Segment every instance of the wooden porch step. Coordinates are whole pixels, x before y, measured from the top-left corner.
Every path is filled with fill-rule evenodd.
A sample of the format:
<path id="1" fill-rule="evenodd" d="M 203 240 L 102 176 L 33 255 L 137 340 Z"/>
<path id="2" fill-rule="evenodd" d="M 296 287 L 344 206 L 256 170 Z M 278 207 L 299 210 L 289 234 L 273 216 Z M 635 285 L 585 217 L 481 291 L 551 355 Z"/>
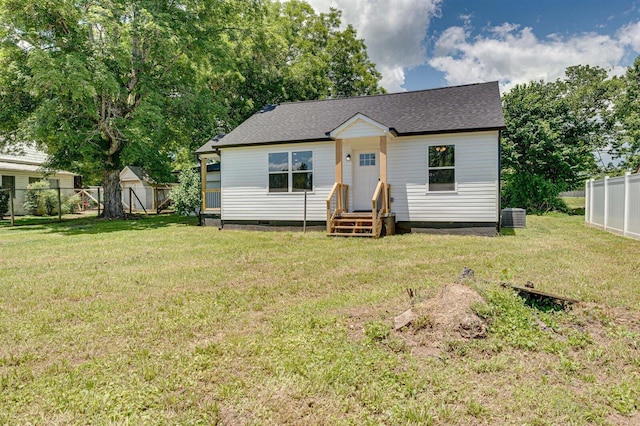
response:
<path id="1" fill-rule="evenodd" d="M 372 230 L 374 226 L 370 225 L 336 225 L 338 226 L 333 226 L 333 229 L 345 229 L 352 230 L 356 229 L 356 230 L 360 229 L 365 230 Z"/>
<path id="2" fill-rule="evenodd" d="M 340 219 L 341 218 L 371 218 L 372 216 L 372 212 L 344 212 L 339 214 Z"/>
<path id="3" fill-rule="evenodd" d="M 366 223 L 370 225 L 373 223 L 372 219 L 335 219 L 334 222 L 340 224 L 354 224 L 354 225 L 358 224 L 362 224 Z"/>
<path id="4" fill-rule="evenodd" d="M 373 234 L 369 233 L 349 233 L 337 232 L 333 232 L 326 235 L 332 236 L 351 237 L 367 237 L 371 238 Z"/>
<path id="5" fill-rule="evenodd" d="M 350 237 L 367 237 L 371 238 L 377 236 L 373 234 L 376 222 L 372 216 L 372 211 L 364 211 L 362 212 L 342 212 L 333 219 L 331 230 L 327 235 L 331 236 Z"/>

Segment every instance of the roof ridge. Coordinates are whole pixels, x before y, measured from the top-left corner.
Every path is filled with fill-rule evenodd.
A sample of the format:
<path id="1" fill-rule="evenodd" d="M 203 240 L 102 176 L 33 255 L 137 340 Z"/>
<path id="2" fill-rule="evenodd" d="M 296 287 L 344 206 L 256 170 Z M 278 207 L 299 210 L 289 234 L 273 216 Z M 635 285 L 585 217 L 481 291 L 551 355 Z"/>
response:
<path id="1" fill-rule="evenodd" d="M 330 101 L 349 100 L 380 97 L 402 95 L 414 93 L 418 93 L 451 89 L 473 86 L 483 85 L 495 83 L 499 83 L 498 79 L 486 82 L 471 83 L 452 86 L 447 86 L 425 89 L 414 90 L 401 92 L 385 93 L 369 95 L 360 95 L 335 98 L 321 99 L 314 99 L 298 101 L 291 101 L 274 104 L 268 104 L 271 105 L 278 105 L 276 106 L 286 105 L 312 103 L 326 102 Z M 256 113 L 260 112 L 264 106 L 262 106 Z"/>

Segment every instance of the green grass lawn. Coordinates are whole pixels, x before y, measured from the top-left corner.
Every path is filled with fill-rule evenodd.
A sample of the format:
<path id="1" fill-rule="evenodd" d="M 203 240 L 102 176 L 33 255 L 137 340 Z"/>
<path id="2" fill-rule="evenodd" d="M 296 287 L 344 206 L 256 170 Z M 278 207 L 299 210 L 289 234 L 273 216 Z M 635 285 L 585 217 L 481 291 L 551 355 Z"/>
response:
<path id="1" fill-rule="evenodd" d="M 329 238 L 320 233 L 222 231 L 194 226 L 196 220 L 162 216 L 117 222 L 85 218 L 56 223 L 34 220 L 9 227 L 7 220 L 0 222 L 0 424 L 456 424 L 633 424 L 640 419 L 640 242 L 585 227 L 581 216 L 549 215 L 527 217 L 527 227 L 496 238 L 411 234 L 373 240 Z M 443 342 L 445 348 L 439 356 L 423 356 L 405 344 L 412 332 L 390 332 L 391 319 L 409 306 L 407 287 L 428 298 L 438 288 L 455 280 L 465 266 L 475 269 L 476 281 L 469 283 L 488 300 L 489 337 L 481 340 Z M 531 280 L 538 289 L 584 301 L 568 313 L 531 308 L 497 284 L 502 281 L 522 284 Z M 550 327 L 541 330 L 540 320 Z"/>
<path id="2" fill-rule="evenodd" d="M 584 214 L 585 202 L 585 197 L 562 197 L 563 200 L 566 204 L 570 211 L 575 212 L 580 212 L 580 214 Z"/>

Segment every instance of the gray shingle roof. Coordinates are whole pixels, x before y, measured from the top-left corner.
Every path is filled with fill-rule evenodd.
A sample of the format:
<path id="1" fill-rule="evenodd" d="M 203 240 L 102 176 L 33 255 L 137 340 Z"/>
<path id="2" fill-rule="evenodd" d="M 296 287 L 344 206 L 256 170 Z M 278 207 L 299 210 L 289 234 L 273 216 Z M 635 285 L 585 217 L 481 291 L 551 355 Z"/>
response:
<path id="1" fill-rule="evenodd" d="M 396 131 L 399 136 L 408 135 L 459 132 L 483 130 L 496 130 L 504 128 L 498 82 L 467 85 L 401 93 L 327 100 L 286 103 L 265 108 L 256 113 L 225 136 L 218 135 L 196 151 L 200 153 L 209 152 L 219 147 L 319 140 L 329 140 L 327 134 L 357 114 L 360 113 Z"/>
<path id="2" fill-rule="evenodd" d="M 148 174 L 144 168 L 137 166 L 127 166 L 135 176 L 139 178 L 141 181 L 145 181 L 149 183 L 155 183 L 155 182 Z"/>

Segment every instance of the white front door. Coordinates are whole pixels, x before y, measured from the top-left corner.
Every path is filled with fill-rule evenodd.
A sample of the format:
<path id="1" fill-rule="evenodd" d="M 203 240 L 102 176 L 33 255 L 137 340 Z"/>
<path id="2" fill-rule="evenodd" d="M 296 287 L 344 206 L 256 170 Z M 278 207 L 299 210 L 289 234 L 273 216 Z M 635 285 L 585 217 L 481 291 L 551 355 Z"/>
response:
<path id="1" fill-rule="evenodd" d="M 352 190 L 353 202 L 353 210 L 358 211 L 371 211 L 372 206 L 371 201 L 374 192 L 380 177 L 379 172 L 379 156 L 378 152 L 371 150 L 354 152 L 353 158 L 354 162 L 353 167 L 353 186 Z"/>

